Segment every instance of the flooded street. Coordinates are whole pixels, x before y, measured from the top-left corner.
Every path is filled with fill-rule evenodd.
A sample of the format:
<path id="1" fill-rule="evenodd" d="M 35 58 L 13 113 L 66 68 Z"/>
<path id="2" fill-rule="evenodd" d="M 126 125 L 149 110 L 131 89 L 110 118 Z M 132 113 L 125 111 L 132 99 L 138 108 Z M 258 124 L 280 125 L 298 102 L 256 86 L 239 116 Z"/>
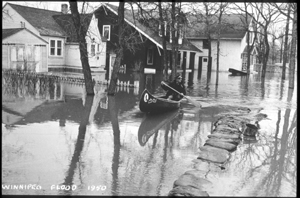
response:
<path id="1" fill-rule="evenodd" d="M 152 117 L 139 111 L 139 98 L 145 87 L 152 93 L 162 94 L 163 90 L 159 87 L 162 75 L 127 73 L 120 75 L 120 81 L 130 83 L 136 86 L 120 86 L 115 96 L 106 96 L 107 84 L 96 84 L 96 96 L 84 97 L 84 87 L 79 83 L 31 77 L 18 76 L 2 73 L 2 195 L 98 195 L 167 196 L 179 176 L 189 170 L 196 169 L 194 161 L 198 157 L 199 149 L 206 141 L 219 115 L 232 112 L 238 107 L 249 108 L 251 112 L 267 114 L 267 118 L 259 122 L 259 131 L 255 140 L 249 141 L 243 139 L 222 169 L 212 166 L 207 170 L 206 178 L 213 183 L 213 188 L 208 191 L 209 196 L 262 196 L 296 197 L 297 166 L 296 162 L 297 148 L 297 78 L 294 89 L 288 89 L 288 80 L 281 82 L 281 75 L 268 74 L 263 84 L 258 74 L 251 74 L 248 78 L 244 76 L 230 76 L 227 72 L 219 74 L 219 85 L 216 87 L 216 73 L 212 72 L 210 80 L 203 74 L 200 78 L 197 71 L 184 74 L 188 96 L 202 104 L 203 108 L 199 110 L 188 104 L 184 105 L 177 111 Z M 94 76 L 96 80 L 102 76 Z"/>

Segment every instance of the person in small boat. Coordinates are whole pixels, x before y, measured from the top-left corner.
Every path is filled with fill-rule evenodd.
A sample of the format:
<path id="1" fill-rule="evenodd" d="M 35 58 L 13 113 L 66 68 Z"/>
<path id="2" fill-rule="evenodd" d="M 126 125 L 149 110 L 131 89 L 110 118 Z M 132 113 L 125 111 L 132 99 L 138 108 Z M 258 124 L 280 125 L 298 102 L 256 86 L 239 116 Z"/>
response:
<path id="1" fill-rule="evenodd" d="M 161 86 L 162 88 L 167 91 L 165 98 L 168 99 L 177 101 L 181 100 L 186 93 L 185 87 L 182 81 L 182 78 L 180 74 L 177 74 L 174 80 L 174 81 L 169 84 L 168 85 L 182 94 L 179 94 L 163 84 L 162 82 Z"/>

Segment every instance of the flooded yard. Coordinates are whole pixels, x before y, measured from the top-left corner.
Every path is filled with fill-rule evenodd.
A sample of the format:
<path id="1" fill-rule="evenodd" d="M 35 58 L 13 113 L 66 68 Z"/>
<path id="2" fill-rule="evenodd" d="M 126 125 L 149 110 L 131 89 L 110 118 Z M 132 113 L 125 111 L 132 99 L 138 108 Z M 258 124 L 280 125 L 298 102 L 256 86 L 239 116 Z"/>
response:
<path id="1" fill-rule="evenodd" d="M 191 105 L 182 106 L 180 110 L 152 118 L 139 111 L 139 99 L 144 87 L 156 94 L 164 93 L 160 87 L 161 75 L 155 74 L 124 73 L 120 77 L 120 81 L 129 83 L 119 87 L 115 96 L 106 96 L 107 84 L 97 83 L 95 96 L 85 96 L 83 85 L 79 82 L 48 78 L 28 77 L 2 73 L 2 195 L 98 195 L 167 196 L 175 180 L 186 171 L 204 167 L 196 167 L 194 161 L 198 156 L 200 147 L 204 144 L 212 130 L 215 122 L 221 114 L 233 112 L 238 108 L 249 108 L 252 113 L 266 114 L 268 118 L 258 121 L 259 129 L 256 138 L 251 140 L 243 139 L 222 169 L 212 164 L 209 168 L 204 168 L 208 180 L 212 182 L 213 187 L 207 191 L 210 196 L 266 196 L 295 197 L 297 193 L 296 189 L 297 169 L 296 159 L 297 151 L 297 78 L 295 82 L 295 89 L 288 89 L 288 80 L 281 82 L 281 76 L 273 74 L 267 76 L 263 83 L 257 74 L 251 74 L 248 78 L 244 76 L 230 76 L 227 72 L 219 74 L 219 85 L 216 85 L 214 71 L 208 81 L 204 74 L 198 77 L 198 72 L 184 74 L 187 95 L 204 105 L 202 109 L 196 109 Z M 102 79 L 95 73 L 94 79 Z M 145 133 L 147 127 L 151 133 Z"/>

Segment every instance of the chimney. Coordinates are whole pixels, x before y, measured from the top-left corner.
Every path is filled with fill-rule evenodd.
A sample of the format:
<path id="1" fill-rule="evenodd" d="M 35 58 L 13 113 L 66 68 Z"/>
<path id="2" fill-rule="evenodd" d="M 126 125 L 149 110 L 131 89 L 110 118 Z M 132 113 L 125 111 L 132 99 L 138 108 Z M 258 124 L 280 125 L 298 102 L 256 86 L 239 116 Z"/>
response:
<path id="1" fill-rule="evenodd" d="M 62 14 L 67 14 L 68 10 L 68 4 L 61 4 L 61 10 Z"/>

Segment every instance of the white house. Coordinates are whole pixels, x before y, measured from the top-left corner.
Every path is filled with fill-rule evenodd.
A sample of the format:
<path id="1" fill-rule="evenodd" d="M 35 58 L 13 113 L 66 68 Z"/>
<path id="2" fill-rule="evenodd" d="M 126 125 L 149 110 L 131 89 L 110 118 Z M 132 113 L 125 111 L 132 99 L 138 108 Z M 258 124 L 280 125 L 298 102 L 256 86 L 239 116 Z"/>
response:
<path id="1" fill-rule="evenodd" d="M 27 46 L 32 44 L 32 37 L 38 37 L 45 49 L 42 50 L 42 56 L 41 58 L 46 60 L 41 63 L 42 67 L 31 68 L 31 70 L 38 71 L 73 71 L 75 70 L 82 71 L 78 41 L 73 23 L 71 23 L 71 14 L 67 14 L 68 8 L 68 4 L 62 4 L 62 8 L 61 12 L 53 11 L 6 3 L 3 8 L 2 27 L 2 32 L 7 31 L 7 29 L 19 29 L 21 28 L 27 30 L 15 34 L 10 40 L 2 38 L 2 45 L 17 45 Z M 104 51 L 106 43 L 102 42 L 97 25 L 97 20 L 93 14 L 81 14 L 81 19 L 87 33 L 86 37 L 88 50 L 89 61 L 92 71 L 104 71 L 105 59 L 106 59 Z M 5 55 L 2 61 L 8 63 L 19 58 Z M 26 57 L 25 50 L 18 46 L 16 54 L 20 56 Z M 34 56 L 31 62 L 37 62 L 41 60 L 35 58 L 38 56 Z M 30 52 L 30 48 L 27 48 L 28 53 L 38 53 L 34 51 Z M 13 51 L 5 52 L 13 55 L 15 52 Z M 10 64 L 5 67 L 10 67 Z M 12 50 L 16 49 L 8 49 Z"/>
<path id="2" fill-rule="evenodd" d="M 48 42 L 44 40 L 44 39 L 25 28 L 16 28 L 12 29 L 6 29 L 2 30 L 2 68 L 6 69 L 29 70 L 35 70 L 38 72 L 48 72 L 47 63 L 47 59 L 44 55 L 46 55 Z M 24 38 L 26 38 L 26 43 L 24 43 Z"/>
<path id="3" fill-rule="evenodd" d="M 247 36 L 246 25 L 248 25 L 250 30 L 253 30 L 252 21 L 249 17 L 248 22 L 245 22 L 245 18 L 244 15 L 234 14 L 229 15 L 223 15 L 222 21 L 223 19 L 224 26 L 220 33 L 220 53 L 219 60 L 220 62 L 219 71 L 228 71 L 229 68 L 240 70 L 245 70 L 245 65 L 247 61 L 246 51 L 247 47 L 246 38 Z M 204 32 L 205 24 L 203 23 L 193 23 L 196 19 L 191 16 L 190 20 L 193 25 L 186 30 L 186 36 L 188 40 L 204 52 L 201 54 L 196 54 L 196 60 L 199 59 L 200 63 L 195 65 L 197 69 L 201 69 L 197 67 L 200 65 L 202 70 L 207 70 L 208 52 L 208 39 Z M 217 66 L 217 30 L 211 34 L 211 52 L 212 70 L 216 70 Z M 255 48 L 251 48 L 251 73 L 253 70 L 253 64 L 256 63 L 256 56 L 257 52 Z M 250 35 L 250 44 L 253 40 L 253 32 Z"/>

